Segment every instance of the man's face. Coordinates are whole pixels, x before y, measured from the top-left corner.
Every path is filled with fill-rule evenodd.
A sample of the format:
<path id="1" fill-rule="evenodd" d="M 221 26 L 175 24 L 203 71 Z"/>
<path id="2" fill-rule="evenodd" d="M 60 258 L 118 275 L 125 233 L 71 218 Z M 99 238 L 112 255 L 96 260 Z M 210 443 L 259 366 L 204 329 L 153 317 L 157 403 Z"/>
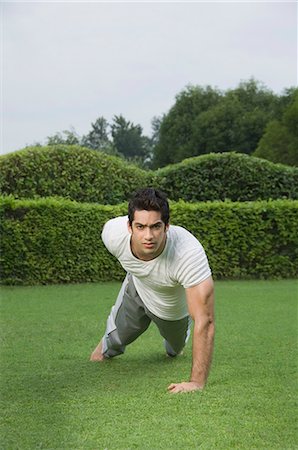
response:
<path id="1" fill-rule="evenodd" d="M 168 228 L 161 219 L 161 213 L 157 211 L 152 211 L 142 210 L 140 211 L 135 211 L 132 226 L 128 223 L 128 228 L 131 235 L 131 248 L 134 255 L 139 259 L 147 261 L 155 258 L 163 251 L 166 241 L 166 233 Z"/>

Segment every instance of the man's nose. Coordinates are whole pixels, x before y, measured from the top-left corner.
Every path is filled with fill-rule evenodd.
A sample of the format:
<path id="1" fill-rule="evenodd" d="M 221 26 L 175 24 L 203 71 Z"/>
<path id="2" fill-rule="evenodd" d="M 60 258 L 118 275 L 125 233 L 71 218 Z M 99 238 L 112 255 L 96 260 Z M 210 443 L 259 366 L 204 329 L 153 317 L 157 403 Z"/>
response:
<path id="1" fill-rule="evenodd" d="M 145 231 L 145 237 L 147 240 L 151 240 L 153 236 L 152 229 L 151 231 L 150 227 L 147 227 Z"/>

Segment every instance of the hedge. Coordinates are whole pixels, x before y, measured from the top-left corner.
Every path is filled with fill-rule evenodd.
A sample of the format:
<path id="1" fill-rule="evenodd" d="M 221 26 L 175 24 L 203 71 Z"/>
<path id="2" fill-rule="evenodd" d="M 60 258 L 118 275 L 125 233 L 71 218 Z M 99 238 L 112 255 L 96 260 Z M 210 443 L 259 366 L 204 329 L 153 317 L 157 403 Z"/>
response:
<path id="1" fill-rule="evenodd" d="M 33 198 L 55 196 L 67 198 L 81 202 L 92 202 L 104 204 L 117 204 L 128 200 L 131 193 L 138 188 L 148 185 L 153 185 L 165 191 L 171 199 L 177 201 L 181 199 L 188 202 L 215 200 L 247 201 L 275 199 L 281 198 L 298 199 L 298 168 L 275 164 L 268 161 L 241 154 L 232 153 L 210 154 L 188 159 L 180 163 L 152 172 L 145 171 L 118 158 L 96 151 L 76 146 L 57 145 L 48 147 L 33 147 L 0 157 L 0 193 L 7 195 L 11 194 L 17 198 Z"/>
<path id="2" fill-rule="evenodd" d="M 0 227 L 1 237 L 1 279 L 3 284 L 41 284 L 114 280 L 122 279 L 124 273 L 118 262 L 107 251 L 101 242 L 100 235 L 103 225 L 109 218 L 126 214 L 127 204 L 111 205 L 80 204 L 69 200 L 59 200 L 52 198 L 33 200 L 16 200 L 11 196 L 1 197 L 0 205 L 1 217 Z M 172 223 L 184 226 L 197 236 L 205 247 L 215 278 L 284 278 L 297 276 L 298 259 L 297 255 L 298 201 L 279 200 L 269 201 L 237 203 L 227 202 L 214 202 L 191 204 L 171 202 Z"/>
<path id="3" fill-rule="evenodd" d="M 237 279 L 292 278 L 298 275 L 298 201 L 284 200 L 275 200 L 273 201 L 245 202 L 213 202 L 188 204 L 181 201 L 172 205 L 172 223 L 182 225 L 198 237 L 204 246 L 210 262 L 215 278 L 220 279 L 224 278 Z"/>
<path id="4" fill-rule="evenodd" d="M 147 178 L 150 174 L 134 165 L 128 163 L 120 158 L 78 146 L 57 145 L 46 147 L 30 147 L 20 151 L 0 156 L 0 192 L 7 195 L 11 194 L 17 198 L 32 198 L 58 196 L 82 202 L 95 202 L 103 204 L 117 204 L 127 200 L 133 191 L 147 183 Z"/>
<path id="5" fill-rule="evenodd" d="M 157 185 L 173 200 L 177 201 L 181 199 L 188 202 L 193 202 L 213 200 L 249 201 L 285 198 L 292 199 L 298 199 L 298 168 L 272 163 L 268 161 L 243 154 L 232 153 L 210 154 L 184 160 L 183 162 L 160 169 L 155 173 Z"/>

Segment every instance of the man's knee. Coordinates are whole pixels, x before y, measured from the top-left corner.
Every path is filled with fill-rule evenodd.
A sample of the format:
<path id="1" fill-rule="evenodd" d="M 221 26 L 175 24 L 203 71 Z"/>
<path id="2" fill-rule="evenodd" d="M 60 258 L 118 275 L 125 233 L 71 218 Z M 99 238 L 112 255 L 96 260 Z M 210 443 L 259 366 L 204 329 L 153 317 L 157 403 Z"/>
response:
<path id="1" fill-rule="evenodd" d="M 113 357 L 124 353 L 125 349 L 125 344 L 121 342 L 120 338 L 119 337 L 117 329 L 108 334 L 108 335 L 104 337 L 103 352 L 104 356 L 109 357 Z"/>
<path id="2" fill-rule="evenodd" d="M 165 339 L 164 343 L 166 351 L 166 353 L 170 356 L 176 356 L 181 353 L 183 349 L 185 346 L 185 341 L 181 342 L 181 340 L 178 344 L 178 342 L 170 342 Z"/>

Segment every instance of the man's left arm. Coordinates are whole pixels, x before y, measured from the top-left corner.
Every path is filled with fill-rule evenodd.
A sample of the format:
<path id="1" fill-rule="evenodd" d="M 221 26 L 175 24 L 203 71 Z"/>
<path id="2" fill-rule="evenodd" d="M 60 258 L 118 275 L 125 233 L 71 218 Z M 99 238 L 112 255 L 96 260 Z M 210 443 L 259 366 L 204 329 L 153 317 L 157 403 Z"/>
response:
<path id="1" fill-rule="evenodd" d="M 193 355 L 192 362 L 192 368 L 190 381 L 179 383 L 172 383 L 168 388 L 170 393 L 186 392 L 198 390 L 202 390 L 206 384 L 209 371 L 211 364 L 214 341 L 214 332 L 215 328 L 214 321 L 214 287 L 212 277 L 209 277 L 208 279 L 193 287 L 186 289 L 186 295 L 189 313 L 194 322 L 193 335 L 193 346 L 192 351 Z"/>

